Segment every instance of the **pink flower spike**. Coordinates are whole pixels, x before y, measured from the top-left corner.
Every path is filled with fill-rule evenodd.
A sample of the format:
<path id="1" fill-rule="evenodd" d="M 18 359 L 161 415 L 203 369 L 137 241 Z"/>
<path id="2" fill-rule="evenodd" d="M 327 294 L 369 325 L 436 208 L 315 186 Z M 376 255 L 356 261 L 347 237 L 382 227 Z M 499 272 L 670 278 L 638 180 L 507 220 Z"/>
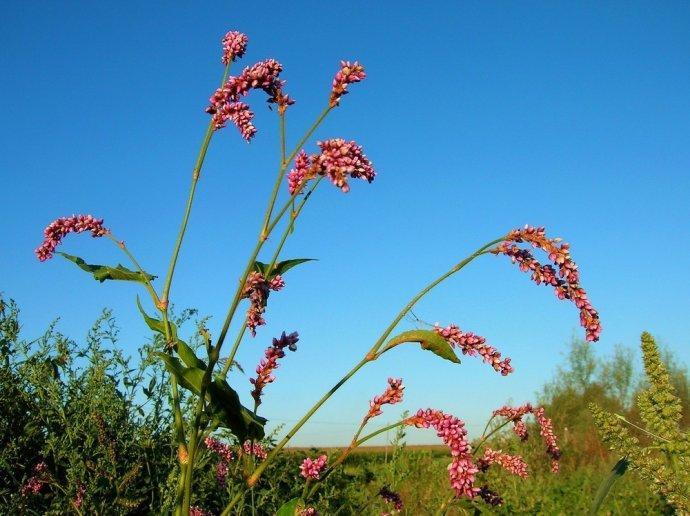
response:
<path id="1" fill-rule="evenodd" d="M 300 473 L 305 479 L 309 479 L 318 480 L 322 471 L 326 466 L 329 458 L 325 455 L 320 455 L 317 459 L 305 458 L 300 467 Z"/>
<path id="2" fill-rule="evenodd" d="M 471 448 L 467 439 L 467 432 L 464 422 L 456 417 L 433 409 L 420 410 L 413 416 L 405 420 L 405 424 L 422 428 L 428 428 L 433 427 L 437 432 L 437 436 L 442 438 L 443 442 L 449 447 L 453 459 L 448 468 L 451 486 L 459 497 L 473 498 L 479 493 L 479 489 L 474 486 L 475 474 L 479 471 L 472 459 Z"/>
<path id="3" fill-rule="evenodd" d="M 553 432 L 553 426 L 550 418 L 546 417 L 544 408 L 542 407 L 534 411 L 534 415 L 540 427 L 540 433 L 547 447 L 546 451 L 551 459 L 551 469 L 553 473 L 557 473 L 560 469 L 559 462 L 561 456 L 561 452 L 557 444 L 557 439 Z"/>
<path id="4" fill-rule="evenodd" d="M 533 408 L 529 402 L 521 406 L 513 408 L 514 407 L 504 406 L 494 411 L 492 416 L 500 416 L 512 421 L 514 426 L 513 429 L 517 436 L 523 441 L 527 440 L 528 436 L 527 428 L 525 424 L 522 420 L 522 417 L 532 412 Z"/>
<path id="5" fill-rule="evenodd" d="M 522 457 L 506 454 L 499 450 L 495 451 L 490 448 L 486 448 L 483 456 L 478 462 L 478 467 L 480 471 L 486 471 L 490 465 L 497 464 L 507 471 L 522 478 L 526 478 L 528 475 L 527 470 L 528 466 Z"/>
<path id="6" fill-rule="evenodd" d="M 235 60 L 235 58 L 240 58 L 245 54 L 248 38 L 245 34 L 237 31 L 229 31 L 222 39 L 223 53 L 221 61 L 226 65 Z"/>
<path id="7" fill-rule="evenodd" d="M 54 221 L 47 226 L 44 231 L 44 242 L 34 251 L 40 261 L 45 261 L 53 257 L 54 252 L 56 248 L 61 242 L 64 237 L 70 233 L 81 233 L 87 231 L 91 231 L 93 238 L 101 237 L 109 233 L 109 230 L 103 226 L 103 219 L 96 219 L 90 215 L 73 215 L 70 217 L 63 217 Z"/>
<path id="8" fill-rule="evenodd" d="M 403 395 L 404 387 L 402 383 L 402 379 L 388 378 L 388 386 L 382 395 L 374 397 L 374 398 L 370 403 L 370 409 L 364 418 L 363 425 L 371 418 L 382 414 L 382 406 L 385 404 L 395 404 L 401 402 L 403 399 Z"/>
<path id="9" fill-rule="evenodd" d="M 327 176 L 335 186 L 339 188 L 345 193 L 349 192 L 348 178 L 361 178 L 370 183 L 374 180 L 376 173 L 370 161 L 362 151 L 362 147 L 358 145 L 353 141 L 347 142 L 342 139 L 336 138 L 318 142 L 321 152 L 318 156 L 312 156 L 318 174 Z"/>
<path id="10" fill-rule="evenodd" d="M 248 276 L 242 294 L 242 298 L 246 298 L 250 300 L 250 305 L 246 315 L 246 326 L 250 329 L 252 336 L 256 336 L 256 328 L 266 324 L 263 314 L 265 313 L 268 298 L 271 290 L 278 291 L 285 287 L 285 283 L 281 276 L 277 275 L 268 282 L 261 273 L 253 270 Z"/>
<path id="11" fill-rule="evenodd" d="M 284 349 L 287 347 L 290 351 L 296 351 L 296 344 L 299 339 L 298 333 L 294 332 L 288 335 L 284 331 L 279 339 L 274 338 L 271 346 L 265 350 L 264 357 L 260 361 L 256 369 L 257 377 L 249 380 L 254 385 L 254 389 L 250 392 L 257 406 L 261 403 L 261 397 L 265 386 L 275 380 L 275 376 L 273 376 L 273 371 L 278 368 L 278 359 L 285 357 Z"/>
<path id="12" fill-rule="evenodd" d="M 264 460 L 268 454 L 266 450 L 261 443 L 253 443 L 249 440 L 244 442 L 242 447 L 245 454 L 256 457 L 257 459 Z"/>
<path id="13" fill-rule="evenodd" d="M 510 363 L 512 359 L 508 358 L 501 360 L 501 353 L 496 349 L 486 344 L 485 338 L 474 334 L 470 332 L 462 332 L 456 324 L 452 324 L 444 329 L 437 326 L 434 328 L 437 333 L 450 343 L 452 347 L 456 346 L 460 348 L 463 354 L 473 356 L 480 355 L 486 363 L 492 366 L 493 369 L 502 375 L 506 376 L 514 371 Z"/>
<path id="14" fill-rule="evenodd" d="M 538 285 L 542 284 L 553 286 L 557 298 L 571 301 L 580 311 L 580 323 L 585 330 L 587 341 L 598 341 L 602 329 L 598 312 L 589 302 L 586 292 L 579 284 L 579 273 L 577 264 L 573 261 L 570 253 L 569 244 L 562 242 L 560 238 L 548 238 L 543 227 L 526 226 L 524 228 L 511 231 L 500 244 L 491 250 L 494 255 L 502 254 L 508 256 L 512 262 L 518 264 L 521 271 L 531 273 L 532 280 Z M 519 247 L 520 243 L 528 244 L 532 247 L 543 250 L 553 264 L 543 265 L 535 259 L 530 250 Z"/>
<path id="15" fill-rule="evenodd" d="M 347 88 L 349 84 L 359 82 L 366 78 L 366 74 L 363 67 L 356 61 L 352 63 L 348 61 L 341 61 L 341 68 L 336 74 L 333 80 L 331 93 L 329 101 L 329 104 L 332 108 L 338 106 L 342 96 L 348 93 Z"/>

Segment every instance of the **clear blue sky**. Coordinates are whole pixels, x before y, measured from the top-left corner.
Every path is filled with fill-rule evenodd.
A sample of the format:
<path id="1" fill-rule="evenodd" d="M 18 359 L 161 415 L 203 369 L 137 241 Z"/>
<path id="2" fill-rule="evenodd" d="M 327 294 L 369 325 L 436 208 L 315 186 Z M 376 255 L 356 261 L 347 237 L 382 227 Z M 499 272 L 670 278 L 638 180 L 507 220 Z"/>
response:
<path id="1" fill-rule="evenodd" d="M 229 28 L 247 32 L 251 42 L 242 66 L 271 56 L 284 63 L 288 92 L 297 99 L 287 118 L 292 143 L 323 106 L 340 59 L 360 59 L 368 74 L 317 133 L 316 138 L 343 137 L 360 141 L 380 173 L 372 186 L 357 181 L 347 196 L 330 186 L 317 192 L 285 255 L 320 259 L 287 274 L 287 288 L 271 298 L 267 327 L 245 344 L 238 358 L 250 371 L 277 332 L 298 330 L 302 336 L 298 353 L 287 356 L 267 392 L 263 413 L 276 422 L 294 420 L 366 350 L 403 303 L 426 282 L 483 243 L 525 223 L 541 225 L 570 242 L 591 299 L 600 312 L 605 330 L 596 348 L 604 355 L 618 342 L 634 346 L 641 330 L 653 332 L 685 362 L 690 362 L 689 280 L 690 164 L 690 5 L 685 2 L 236 2 L 128 2 L 15 2 L 4 4 L 0 31 L 2 175 L 0 289 L 22 305 L 25 335 L 35 335 L 58 315 L 63 332 L 80 338 L 104 306 L 113 308 L 122 326 L 122 345 L 132 353 L 149 335 L 135 308 L 136 284 L 99 284 L 59 257 L 42 265 L 32 256 L 46 224 L 62 214 L 94 213 L 130 246 L 151 273 L 164 275 L 188 186 L 190 172 L 208 117 L 202 111 L 221 74 L 219 39 Z M 436 407 L 458 414 L 475 433 L 493 408 L 507 400 L 527 401 L 552 374 L 573 334 L 581 335 L 576 309 L 533 284 L 504 258 L 487 256 L 444 285 L 418 307 L 420 317 L 478 332 L 512 358 L 516 372 L 505 379 L 473 358 L 456 367 L 409 346 L 371 366 L 336 395 L 295 440 L 296 444 L 342 444 L 388 376 L 402 376 L 407 386 L 405 408 Z M 216 135 L 209 153 L 173 291 L 173 302 L 214 316 L 210 329 L 217 332 L 239 272 L 252 245 L 277 163 L 277 118 L 258 95 L 251 96 L 260 132 L 247 146 L 232 127 Z M 61 248 L 99 264 L 123 261 L 111 243 L 72 235 Z M 237 376 L 232 383 L 248 399 L 249 383 Z M 394 420 L 401 405 L 387 408 L 380 421 Z"/>

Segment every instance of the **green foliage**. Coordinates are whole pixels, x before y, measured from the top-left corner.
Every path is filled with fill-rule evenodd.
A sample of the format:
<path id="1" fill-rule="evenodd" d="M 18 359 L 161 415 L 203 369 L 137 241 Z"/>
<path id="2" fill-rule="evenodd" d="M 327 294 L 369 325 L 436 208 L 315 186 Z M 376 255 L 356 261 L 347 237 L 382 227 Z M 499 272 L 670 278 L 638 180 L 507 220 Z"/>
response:
<path id="1" fill-rule="evenodd" d="M 88 264 L 82 258 L 61 252 L 56 252 L 60 255 L 76 264 L 81 269 L 92 274 L 96 280 L 103 282 L 107 280 L 115 280 L 134 281 L 143 283 L 154 280 L 156 277 L 149 274 L 130 270 L 119 264 L 115 267 L 100 265 Z"/>
<path id="2" fill-rule="evenodd" d="M 669 374 L 654 340 L 651 335 L 645 332 L 640 339 L 646 376 L 649 383 L 637 396 L 637 404 L 641 421 L 640 426 L 630 422 L 622 415 L 605 411 L 595 404 L 591 404 L 590 408 L 603 440 L 614 451 L 628 460 L 631 470 L 635 471 L 649 483 L 651 489 L 665 498 L 671 506 L 683 513 L 690 511 L 690 435 L 682 430 L 680 423 L 682 419 L 682 402 L 676 394 Z M 633 431 L 640 433 L 640 437 L 633 435 Z"/>
<path id="3" fill-rule="evenodd" d="M 384 349 L 383 352 L 397 345 L 404 343 L 419 343 L 424 350 L 430 351 L 440 357 L 455 363 L 460 363 L 460 359 L 456 355 L 448 341 L 434 331 L 428 330 L 410 330 L 397 335 L 389 340 Z"/>

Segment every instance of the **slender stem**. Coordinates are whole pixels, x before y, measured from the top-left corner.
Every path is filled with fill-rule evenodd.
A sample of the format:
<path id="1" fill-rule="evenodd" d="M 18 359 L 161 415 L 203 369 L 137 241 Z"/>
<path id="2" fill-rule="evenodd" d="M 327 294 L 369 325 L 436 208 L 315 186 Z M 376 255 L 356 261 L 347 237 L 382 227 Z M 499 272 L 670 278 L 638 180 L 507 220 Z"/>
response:
<path id="1" fill-rule="evenodd" d="M 512 419 L 508 419 L 495 428 L 490 432 L 486 435 L 482 437 L 477 445 L 473 451 L 473 456 L 476 455 L 479 450 L 486 442 L 490 437 L 499 431 L 504 427 L 513 421 Z"/>
<path id="2" fill-rule="evenodd" d="M 177 261 L 188 223 L 194 199 L 197 184 L 210 142 L 214 133 L 214 124 L 212 120 L 208 124 L 192 173 L 192 178 L 191 185 L 186 205 L 178 235 L 171 258 L 162 294 L 163 305 L 167 305 L 170 290 Z M 225 68 L 221 84 L 222 85 L 225 81 L 229 72 L 231 62 L 229 62 Z"/>
<path id="3" fill-rule="evenodd" d="M 234 496 L 222 512 L 220 516 L 225 516 L 229 515 L 231 510 L 243 496 L 244 496 L 245 492 L 241 491 Z"/>
<path id="4" fill-rule="evenodd" d="M 625 423 L 638 430 L 656 439 L 669 443 L 671 441 L 667 439 L 657 435 L 629 421 L 623 416 L 619 414 L 614 414 L 616 418 L 617 418 Z"/>
<path id="5" fill-rule="evenodd" d="M 365 442 L 381 434 L 405 424 L 405 419 L 392 424 L 388 425 L 377 430 L 359 439 L 353 438 L 352 443 L 339 456 L 326 471 L 322 474 L 320 479 L 312 488 L 307 496 L 309 498 L 314 495 L 317 489 L 338 466 L 343 463 L 353 450 Z M 361 431 L 364 425 L 362 425 L 356 435 L 357 436 Z"/>
<path id="6" fill-rule="evenodd" d="M 119 240 L 109 232 L 105 235 L 118 246 L 117 247 L 123 251 L 137 269 L 141 276 L 155 306 L 159 306 L 159 298 L 149 278 L 149 276 L 143 269 L 135 257 L 126 246 L 124 240 Z"/>
<path id="7" fill-rule="evenodd" d="M 280 138 L 281 144 L 280 142 L 281 152 L 281 163 L 283 167 L 287 167 L 286 158 L 286 125 L 285 112 L 280 115 Z"/>
<path id="8" fill-rule="evenodd" d="M 369 352 L 373 357 L 383 344 L 385 340 L 405 316 L 416 304 L 420 300 L 434 288 L 448 278 L 459 271 L 479 256 L 483 254 L 486 250 L 505 239 L 505 237 L 501 237 L 486 244 L 426 286 L 406 304 L 396 317 L 391 323 L 372 347 Z"/>
<path id="9" fill-rule="evenodd" d="M 280 185 L 283 179 L 283 175 L 288 165 L 293 159 L 307 140 L 319 126 L 328 114 L 332 108 L 329 106 L 322 111 L 322 112 L 316 120 L 304 135 L 287 158 L 282 157 L 281 162 L 271 196 L 269 204 L 262 226 L 262 238 L 265 240 L 270 232 L 268 231 L 269 223 L 275 203 Z M 285 118 L 281 117 L 281 133 L 284 129 L 283 123 Z M 284 144 L 284 137 L 282 139 Z"/>
<path id="10" fill-rule="evenodd" d="M 233 358 L 232 359 L 228 358 L 225 363 L 221 372 L 219 375 L 219 378 L 224 379 L 226 378 L 228 373 L 234 362 L 234 357 L 246 331 L 247 327 L 243 324 L 240 329 L 232 347 L 230 354 Z"/>
<path id="11" fill-rule="evenodd" d="M 256 469 L 248 479 L 247 482 L 250 487 L 256 484 L 261 475 L 271 461 L 276 456 L 295 434 L 318 409 L 345 383 L 370 360 L 367 356 L 361 360 L 327 392 L 321 398 L 288 432 L 284 438 L 273 448 L 264 461 L 260 463 Z"/>

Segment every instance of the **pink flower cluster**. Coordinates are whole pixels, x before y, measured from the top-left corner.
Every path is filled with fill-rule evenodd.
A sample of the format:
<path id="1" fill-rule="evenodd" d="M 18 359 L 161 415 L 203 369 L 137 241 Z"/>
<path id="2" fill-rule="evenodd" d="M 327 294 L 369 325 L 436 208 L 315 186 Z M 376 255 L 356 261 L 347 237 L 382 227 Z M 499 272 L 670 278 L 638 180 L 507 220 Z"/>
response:
<path id="1" fill-rule="evenodd" d="M 361 147 L 354 141 L 348 141 L 338 138 L 317 142 L 322 152 L 310 156 L 302 149 L 295 159 L 295 167 L 287 174 L 288 188 L 291 195 L 295 194 L 310 180 L 319 175 L 328 177 L 331 182 L 345 193 L 349 192 L 348 178 L 361 178 L 371 183 L 377 175 L 372 164 L 363 152 Z"/>
<path id="2" fill-rule="evenodd" d="M 348 93 L 347 88 L 349 84 L 359 82 L 367 77 L 363 67 L 356 61 L 352 63 L 348 61 L 341 61 L 341 68 L 336 74 L 333 80 L 329 104 L 332 108 L 338 106 L 342 96 Z"/>
<path id="3" fill-rule="evenodd" d="M 320 455 L 317 459 L 305 458 L 300 467 L 300 473 L 305 479 L 309 479 L 318 480 L 323 469 L 327 466 L 328 458 L 326 455 Z"/>
<path id="4" fill-rule="evenodd" d="M 389 489 L 388 486 L 383 486 L 379 492 L 379 496 L 387 503 L 393 506 L 393 509 L 397 511 L 402 511 L 404 507 L 403 502 L 399 494 Z"/>
<path id="5" fill-rule="evenodd" d="M 250 299 L 250 306 L 247 312 L 246 321 L 246 326 L 250 329 L 252 336 L 256 336 L 256 327 L 267 324 L 262 316 L 265 312 L 266 304 L 271 290 L 278 291 L 285 287 L 285 282 L 279 274 L 270 280 L 266 280 L 262 274 L 256 271 L 252 271 L 248 276 L 241 297 Z"/>
<path id="6" fill-rule="evenodd" d="M 260 460 L 264 460 L 267 456 L 267 452 L 261 443 L 257 442 L 253 443 L 249 440 L 244 442 L 243 447 L 242 447 L 245 454 L 253 456 Z"/>
<path id="7" fill-rule="evenodd" d="M 235 60 L 235 58 L 240 58 L 244 55 L 248 41 L 248 37 L 243 33 L 236 31 L 231 31 L 226 33 L 222 40 L 223 53 L 221 61 L 226 65 Z"/>
<path id="8" fill-rule="evenodd" d="M 54 251 L 64 237 L 70 233 L 81 233 L 90 230 L 94 238 L 103 236 L 109 233 L 109 230 L 104 227 L 102 219 L 97 219 L 90 215 L 73 215 L 73 216 L 60 218 L 50 223 L 44 230 L 44 242 L 34 251 L 40 261 L 45 261 L 53 257 Z"/>
<path id="9" fill-rule="evenodd" d="M 483 457 L 479 460 L 477 464 L 480 471 L 485 471 L 493 464 L 497 464 L 509 472 L 525 479 L 528 475 L 527 468 L 528 468 L 527 464 L 521 456 L 506 454 L 500 450 L 496 451 L 490 448 L 486 448 Z"/>
<path id="10" fill-rule="evenodd" d="M 540 407 L 535 409 L 530 403 L 518 407 L 513 407 L 505 406 L 492 412 L 494 416 L 501 416 L 513 421 L 514 427 L 513 429 L 520 439 L 524 441 L 528 438 L 527 428 L 522 418 L 529 413 L 533 414 L 540 428 L 540 434 L 546 446 L 546 452 L 551 459 L 551 471 L 556 474 L 559 470 L 559 461 L 561 456 L 561 452 L 557 444 L 557 439 L 553 431 L 553 425 L 551 419 L 546 416 L 544 408 Z"/>
<path id="11" fill-rule="evenodd" d="M 521 271 L 526 272 L 531 272 L 531 278 L 535 283 L 549 285 L 553 287 L 558 298 L 572 301 L 580 311 L 580 323 L 585 329 L 587 341 L 598 341 L 602 329 L 598 312 L 589 302 L 586 292 L 579 284 L 579 273 L 577 264 L 573 261 L 570 253 L 569 244 L 561 242 L 560 238 L 548 238 L 543 227 L 524 226 L 524 228 L 511 231 L 503 242 L 490 251 L 495 254 L 503 254 L 511 258 L 512 262 L 518 264 Z M 526 243 L 547 253 L 549 260 L 557 267 L 558 271 L 551 264 L 543 265 L 535 259 L 531 252 L 515 244 Z"/>
<path id="12" fill-rule="evenodd" d="M 237 126 L 244 139 L 248 141 L 255 135 L 256 129 L 252 123 L 254 116 L 248 105 L 240 102 L 241 98 L 248 95 L 252 89 L 262 89 L 269 97 L 267 102 L 277 104 L 279 113 L 283 114 L 289 105 L 295 104 L 292 99 L 281 90 L 286 82 L 278 78 L 283 69 L 282 65 L 274 59 L 267 59 L 245 68 L 239 76 L 230 76 L 222 87 L 218 88 L 211 97 L 206 112 L 212 115 L 213 124 L 216 130 L 223 128 L 229 119 Z"/>
<path id="13" fill-rule="evenodd" d="M 551 419 L 545 416 L 544 408 L 539 408 L 533 413 L 540 427 L 540 434 L 547 447 L 546 452 L 551 458 L 551 469 L 553 473 L 557 473 L 560 470 L 559 461 L 561 454 L 560 450 L 557 444 L 556 436 L 553 432 L 553 425 Z"/>
<path id="14" fill-rule="evenodd" d="M 209 436 L 205 440 L 204 442 L 207 448 L 217 454 L 221 460 L 216 465 L 216 479 L 219 485 L 225 486 L 229 468 L 228 465 L 233 459 L 234 455 L 229 445 Z"/>
<path id="15" fill-rule="evenodd" d="M 192 516 L 213 516 L 213 513 L 202 508 L 197 506 L 190 506 L 189 511 L 189 515 Z"/>
<path id="16" fill-rule="evenodd" d="M 308 507 L 306 508 L 300 512 L 300 516 L 318 516 L 318 513 L 316 509 L 312 507 Z"/>
<path id="17" fill-rule="evenodd" d="M 48 474 L 47 471 L 47 464 L 44 462 L 39 462 L 34 468 L 34 475 L 32 475 L 22 487 L 20 491 L 21 496 L 25 497 L 29 495 L 35 495 L 40 493 L 47 479 Z"/>
<path id="18" fill-rule="evenodd" d="M 467 431 L 463 421 L 454 416 L 432 409 L 420 410 L 413 416 L 405 420 L 405 424 L 415 426 L 419 428 L 434 428 L 437 432 L 437 436 L 442 438 L 443 442 L 449 447 L 453 458 L 451 463 L 448 467 L 450 482 L 458 497 L 474 498 L 480 490 L 474 486 L 475 475 L 478 469 L 472 460 L 471 448 L 467 439 Z"/>
<path id="19" fill-rule="evenodd" d="M 382 414 L 382 406 L 385 404 L 395 404 L 401 402 L 403 399 L 403 395 L 404 387 L 402 383 L 402 379 L 388 378 L 388 386 L 382 395 L 373 397 L 375 398 L 370 401 L 370 409 L 364 418 L 363 425 L 371 418 Z"/>
<path id="20" fill-rule="evenodd" d="M 286 355 L 284 349 L 287 348 L 291 351 L 296 351 L 296 343 L 300 340 L 297 331 L 287 335 L 284 331 L 279 339 L 274 338 L 271 346 L 265 350 L 265 357 L 261 359 L 256 369 L 257 377 L 249 380 L 255 386 L 251 393 L 255 401 L 257 406 L 261 403 L 261 396 L 264 388 L 268 383 L 272 383 L 275 379 L 273 371 L 278 368 L 278 359 L 282 358 Z"/>
<path id="21" fill-rule="evenodd" d="M 490 364 L 496 371 L 505 376 L 513 372 L 514 370 L 510 363 L 512 359 L 508 358 L 501 360 L 501 353 L 495 348 L 486 344 L 486 340 L 483 336 L 476 335 L 471 332 L 462 332 L 457 325 L 451 324 L 450 326 L 443 328 L 436 326 L 435 331 L 450 343 L 452 347 L 458 346 L 464 355 L 474 356 L 480 355 L 486 363 Z"/>

